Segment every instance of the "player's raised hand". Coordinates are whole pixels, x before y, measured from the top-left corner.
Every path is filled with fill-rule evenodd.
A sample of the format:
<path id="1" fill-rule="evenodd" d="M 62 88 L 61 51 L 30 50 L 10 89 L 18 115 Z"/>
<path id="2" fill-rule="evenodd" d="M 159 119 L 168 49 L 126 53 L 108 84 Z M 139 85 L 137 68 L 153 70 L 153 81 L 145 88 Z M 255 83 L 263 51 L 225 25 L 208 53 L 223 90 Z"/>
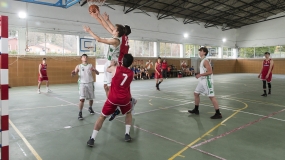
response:
<path id="1" fill-rule="evenodd" d="M 83 30 L 86 32 L 90 32 L 91 30 L 89 26 L 83 26 Z"/>
<path id="2" fill-rule="evenodd" d="M 100 18 L 98 17 L 99 13 L 99 12 L 96 8 L 96 13 L 92 12 L 90 12 L 91 17 L 95 18 L 96 19 Z"/>

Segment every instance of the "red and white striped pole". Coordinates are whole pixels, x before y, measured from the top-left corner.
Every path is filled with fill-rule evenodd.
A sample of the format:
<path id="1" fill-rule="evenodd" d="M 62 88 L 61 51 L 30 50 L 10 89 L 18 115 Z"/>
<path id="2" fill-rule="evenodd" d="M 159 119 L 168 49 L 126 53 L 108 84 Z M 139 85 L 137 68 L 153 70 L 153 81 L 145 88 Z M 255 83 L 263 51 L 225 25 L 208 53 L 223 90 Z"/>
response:
<path id="1" fill-rule="evenodd" d="M 1 118 L 0 125 L 0 131 L 1 135 L 0 140 L 1 138 L 0 145 L 0 159 L 3 160 L 9 160 L 9 118 L 8 97 L 8 87 L 9 89 L 8 82 L 8 31 L 8 16 L 0 16 L 0 68 L 0 83 L 1 87 L 0 96 L 1 99 L 0 104 L 0 114 Z"/>

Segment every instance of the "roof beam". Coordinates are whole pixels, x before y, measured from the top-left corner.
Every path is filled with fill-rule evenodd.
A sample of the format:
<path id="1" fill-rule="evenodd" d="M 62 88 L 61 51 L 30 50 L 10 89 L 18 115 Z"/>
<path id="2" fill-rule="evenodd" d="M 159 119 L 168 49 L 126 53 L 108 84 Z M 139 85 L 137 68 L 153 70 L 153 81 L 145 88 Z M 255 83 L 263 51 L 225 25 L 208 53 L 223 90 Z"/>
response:
<path id="1" fill-rule="evenodd" d="M 139 3 L 136 4 L 131 7 L 126 11 L 125 10 L 125 14 L 126 14 L 136 9 L 138 9 L 146 5 L 151 2 L 153 1 L 147 1 L 142 4 L 140 6 Z M 155 2 L 154 1 L 154 3 L 155 3 Z"/>

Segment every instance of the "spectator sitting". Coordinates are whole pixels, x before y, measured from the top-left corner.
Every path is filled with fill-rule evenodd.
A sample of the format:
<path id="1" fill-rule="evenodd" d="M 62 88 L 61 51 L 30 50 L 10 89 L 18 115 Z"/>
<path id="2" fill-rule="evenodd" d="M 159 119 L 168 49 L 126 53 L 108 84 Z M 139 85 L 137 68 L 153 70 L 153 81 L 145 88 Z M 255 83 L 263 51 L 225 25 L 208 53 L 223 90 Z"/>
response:
<path id="1" fill-rule="evenodd" d="M 149 79 L 150 79 L 150 76 L 148 71 L 146 67 L 144 70 L 146 75 L 146 78 Z"/>
<path id="2" fill-rule="evenodd" d="M 141 79 L 141 73 L 140 66 L 138 66 L 137 71 L 137 78 L 140 79 Z"/>
<path id="3" fill-rule="evenodd" d="M 187 65 L 185 70 L 186 76 L 190 76 L 191 74 L 190 70 L 188 65 Z"/>
<path id="4" fill-rule="evenodd" d="M 135 67 L 134 66 L 130 66 L 130 68 L 133 72 L 134 74 L 134 78 L 135 76 Z M 132 79 L 135 80 L 135 78 Z"/>
<path id="5" fill-rule="evenodd" d="M 146 76 L 145 69 L 142 69 L 141 72 L 141 78 L 142 80 L 147 79 Z"/>
<path id="6" fill-rule="evenodd" d="M 193 76 L 195 72 L 194 69 L 193 65 L 190 69 L 190 75 Z"/>

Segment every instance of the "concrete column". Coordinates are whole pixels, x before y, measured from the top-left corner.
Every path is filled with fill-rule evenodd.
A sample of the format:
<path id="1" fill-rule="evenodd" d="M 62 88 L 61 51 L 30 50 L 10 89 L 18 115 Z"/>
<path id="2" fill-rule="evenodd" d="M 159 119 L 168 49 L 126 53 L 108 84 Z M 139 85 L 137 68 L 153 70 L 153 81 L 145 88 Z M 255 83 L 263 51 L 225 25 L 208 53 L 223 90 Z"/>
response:
<path id="1" fill-rule="evenodd" d="M 223 52 L 223 47 L 218 47 L 218 58 L 222 58 Z"/>
<path id="2" fill-rule="evenodd" d="M 237 48 L 233 48 L 232 52 L 233 54 L 232 58 L 235 59 L 237 59 L 238 55 L 238 49 Z"/>
<path id="3" fill-rule="evenodd" d="M 184 53 L 184 44 L 180 44 L 180 58 L 183 58 L 184 56 L 183 57 Z"/>
<path id="4" fill-rule="evenodd" d="M 160 56 L 160 42 L 158 41 L 157 42 L 156 41 L 154 45 L 154 49 L 155 53 L 154 51 L 154 57 L 156 57 Z"/>

